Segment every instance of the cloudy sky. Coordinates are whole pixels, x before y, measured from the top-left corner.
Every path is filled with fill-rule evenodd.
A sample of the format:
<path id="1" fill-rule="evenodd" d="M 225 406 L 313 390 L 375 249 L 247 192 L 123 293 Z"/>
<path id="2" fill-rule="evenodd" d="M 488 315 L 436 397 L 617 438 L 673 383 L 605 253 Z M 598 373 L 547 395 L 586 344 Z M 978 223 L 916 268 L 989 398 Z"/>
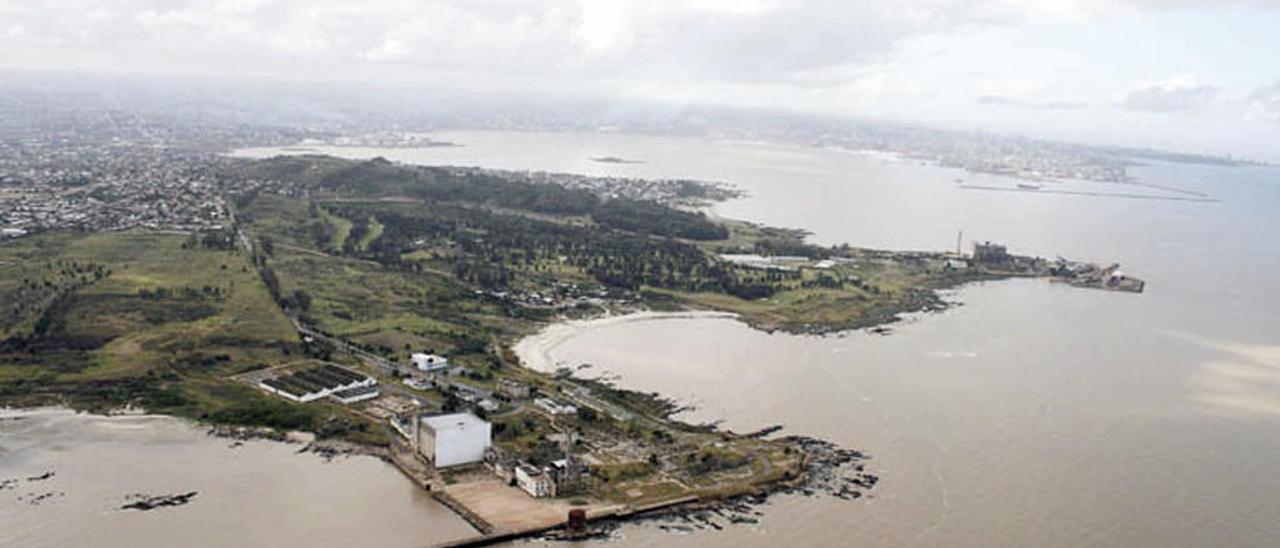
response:
<path id="1" fill-rule="evenodd" d="M 314 0 L 290 2 L 265 0 L 0 0 L 0 68 L 225 76 L 245 78 L 376 81 L 391 85 L 416 83 L 490 91 L 532 91 L 803 110 L 1097 142 L 1164 147 L 1280 160 L 1280 0 L 763 0 Z"/>

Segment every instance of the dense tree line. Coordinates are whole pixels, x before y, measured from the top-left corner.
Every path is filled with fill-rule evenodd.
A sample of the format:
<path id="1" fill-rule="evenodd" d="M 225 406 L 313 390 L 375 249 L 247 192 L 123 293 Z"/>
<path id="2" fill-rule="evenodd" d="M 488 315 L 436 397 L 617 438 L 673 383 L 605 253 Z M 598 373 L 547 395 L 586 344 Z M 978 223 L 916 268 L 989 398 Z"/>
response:
<path id="1" fill-rule="evenodd" d="M 758 254 L 766 256 L 799 256 L 814 259 L 824 259 L 831 257 L 831 251 L 823 247 L 805 243 L 801 240 L 789 238 L 763 238 L 755 243 L 753 251 Z"/>
<path id="2" fill-rule="evenodd" d="M 507 288 L 523 273 L 559 264 L 576 268 L 608 287 L 631 290 L 647 287 L 726 293 L 749 299 L 768 297 L 780 288 L 781 274 L 765 274 L 726 263 L 681 240 L 715 241 L 727 239 L 729 230 L 698 213 L 678 210 L 656 202 L 624 199 L 603 200 L 590 191 L 549 184 L 518 181 L 480 172 L 456 172 L 440 168 L 403 166 L 381 159 L 353 162 L 322 158 L 265 161 L 257 168 L 265 174 L 342 195 L 378 197 L 401 196 L 422 199 L 420 204 L 363 204 L 351 202 L 329 202 L 325 210 L 354 223 L 341 251 L 399 268 L 420 269 L 421 263 L 402 261 L 402 254 L 419 249 L 449 249 L 442 259 L 458 279 L 489 289 Z M 761 244 L 774 254 L 789 252 L 808 256 L 820 254 L 820 248 L 793 241 L 778 241 Z M 591 227 L 543 220 L 495 209 L 556 215 L 589 216 L 598 226 Z M 374 215 L 383 226 L 381 235 L 359 250 Z M 269 269 L 259 261 L 268 288 L 279 301 L 279 291 Z M 322 244 L 331 236 L 322 226 L 312 237 Z M 270 247 L 264 242 L 263 251 L 270 255 Z M 696 187 L 685 190 L 696 195 Z"/>
<path id="3" fill-rule="evenodd" d="M 440 168 L 400 166 L 379 158 L 370 161 L 354 163 L 326 174 L 318 181 L 319 186 L 339 193 L 372 196 L 406 196 L 437 201 L 466 202 L 552 214 L 581 215 L 590 213 L 599 205 L 600 199 L 587 190 L 571 189 L 557 185 L 512 181 L 484 173 L 455 173 Z"/>
<path id="4" fill-rule="evenodd" d="M 439 168 L 400 166 L 382 159 L 375 159 L 365 162 L 354 163 L 323 175 L 318 182 L 319 186 L 338 193 L 371 196 L 404 196 L 439 202 L 460 202 L 557 215 L 588 215 L 604 226 L 641 233 L 701 240 L 720 240 L 728 237 L 727 228 L 708 220 L 703 214 L 678 210 L 656 202 L 624 199 L 603 200 L 588 190 L 568 188 L 560 185 L 517 181 L 481 172 L 459 173 Z M 701 185 L 688 180 L 681 191 L 696 194 Z"/>
<path id="5" fill-rule="evenodd" d="M 725 226 L 709 221 L 704 214 L 677 210 L 655 202 L 624 199 L 616 199 L 605 202 L 592 213 L 593 220 L 602 225 L 612 228 L 655 235 L 707 241 L 728 239 L 728 230 Z"/>
<path id="6" fill-rule="evenodd" d="M 428 203 L 411 207 L 346 204 L 334 205 L 331 212 L 349 219 L 368 218 L 373 208 L 384 227 L 383 235 L 371 243 L 364 256 L 389 265 L 401 265 L 401 254 L 417 248 L 418 242 L 455 246 L 462 253 L 450 260 L 453 272 L 459 279 L 488 288 L 504 288 L 514 279 L 514 268 L 544 261 L 560 262 L 580 269 L 606 286 L 634 290 L 646 286 L 693 291 L 725 292 L 747 298 L 767 297 L 776 290 L 776 280 L 766 279 L 758 272 L 742 270 L 708 255 L 696 246 L 676 240 L 546 221 L 442 203 Z"/>

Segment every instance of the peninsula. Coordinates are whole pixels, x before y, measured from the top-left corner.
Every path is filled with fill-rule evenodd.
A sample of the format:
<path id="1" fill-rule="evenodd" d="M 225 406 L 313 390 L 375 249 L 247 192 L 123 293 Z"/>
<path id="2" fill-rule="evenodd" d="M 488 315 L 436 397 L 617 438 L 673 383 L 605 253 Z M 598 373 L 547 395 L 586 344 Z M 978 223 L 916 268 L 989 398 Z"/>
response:
<path id="1" fill-rule="evenodd" d="M 400 165 L 381 159 L 353 162 L 320 155 L 208 162 L 206 210 L 182 210 L 206 221 L 189 230 L 73 230 L 47 227 L 0 244 L 0 405 L 60 404 L 101 412 L 129 405 L 237 429 L 307 430 L 318 434 L 327 450 L 355 448 L 382 456 L 466 517 L 490 540 L 556 528 L 569 519 L 615 518 L 795 489 L 857 499 L 879 479 L 864 469 L 863 454 L 809 439 L 771 436 L 777 428 L 745 435 L 672 419 L 679 407 L 659 396 L 624 390 L 602 381 L 529 369 L 512 352 L 513 343 L 560 320 L 645 310 L 713 310 L 731 312 L 756 328 L 818 333 L 879 326 L 904 313 L 945 307 L 936 290 L 972 281 L 1019 276 L 1051 277 L 1084 286 L 1141 291 L 1141 281 L 1117 277 L 1118 269 L 1016 256 L 993 244 L 980 244 L 973 253 L 905 252 L 809 245 L 803 232 L 709 218 L 695 206 L 735 195 L 720 184 L 571 177 L 572 185 L 541 174 Z M 448 416 L 489 429 L 483 455 L 462 466 L 443 466 L 433 449 L 440 432 L 422 416 Z M 103 209 L 103 226 L 123 225 Z"/>

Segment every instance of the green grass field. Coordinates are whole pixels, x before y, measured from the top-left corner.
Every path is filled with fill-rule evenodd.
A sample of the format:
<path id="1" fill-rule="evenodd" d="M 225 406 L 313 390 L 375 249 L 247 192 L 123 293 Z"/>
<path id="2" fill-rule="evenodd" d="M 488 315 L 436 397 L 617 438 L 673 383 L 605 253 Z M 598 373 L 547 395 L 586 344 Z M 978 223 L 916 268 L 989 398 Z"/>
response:
<path id="1" fill-rule="evenodd" d="M 385 229 L 385 226 L 379 222 L 376 216 L 371 215 L 369 218 L 369 227 L 354 247 L 357 252 L 363 252 L 367 250 L 369 245 L 379 237 L 380 237 Z"/>
<path id="2" fill-rule="evenodd" d="M 331 235 L 325 244 L 325 249 L 330 252 L 341 252 L 343 249 L 353 227 L 353 223 L 349 220 L 333 215 L 326 208 L 317 206 L 316 210 L 321 221 L 327 224 L 331 227 Z"/>
<path id="3" fill-rule="evenodd" d="M 26 404 L 60 402 L 83 408 L 104 409 L 128 403 L 145 405 L 150 410 L 200 418 L 216 423 L 273 426 L 344 433 L 374 441 L 381 434 L 364 419 L 329 404 L 293 406 L 225 378 L 239 372 L 296 358 L 299 351 L 296 334 L 241 250 L 200 249 L 188 235 L 150 232 L 84 234 L 43 234 L 0 245 L 0 262 L 6 270 L 34 274 L 39 264 L 99 264 L 110 273 L 94 283 L 69 289 L 28 312 L 31 317 L 6 333 L 9 338 L 0 354 L 0 403 Z M 8 296 L 24 276 L 5 276 L 0 288 Z M 31 329 L 42 317 L 47 326 L 41 335 Z"/>

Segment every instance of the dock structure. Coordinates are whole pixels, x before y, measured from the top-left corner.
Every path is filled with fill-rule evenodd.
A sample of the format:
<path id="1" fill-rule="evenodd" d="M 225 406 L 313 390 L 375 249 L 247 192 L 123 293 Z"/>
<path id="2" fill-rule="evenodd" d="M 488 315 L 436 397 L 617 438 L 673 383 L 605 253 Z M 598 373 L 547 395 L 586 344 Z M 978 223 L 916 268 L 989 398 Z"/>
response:
<path id="1" fill-rule="evenodd" d="M 596 524 L 670 512 L 711 508 L 727 500 L 739 497 L 756 497 L 795 487 L 804 481 L 804 475 L 789 475 L 753 481 L 738 488 L 678 496 L 644 503 L 619 503 L 582 506 L 555 499 L 535 498 L 499 479 L 483 480 L 445 486 L 432 493 L 435 497 L 474 526 L 479 534 L 465 538 L 434 544 L 434 548 L 463 548 L 488 546 L 520 539 L 562 533 L 565 540 L 577 538 L 582 534 L 592 534 L 586 524 Z M 799 469 L 805 469 L 811 458 L 805 454 L 799 462 Z"/>
<path id="2" fill-rule="evenodd" d="M 490 536 L 498 531 L 496 527 L 479 515 L 472 511 L 461 502 L 446 492 L 442 491 L 433 491 L 433 497 L 439 502 L 456 513 L 482 534 L 481 536 Z"/>
<path id="3" fill-rule="evenodd" d="M 571 519 L 572 511 L 567 509 L 560 517 L 550 522 L 536 524 L 514 529 L 500 529 L 487 532 L 481 530 L 481 535 L 436 544 L 434 548 L 468 548 L 488 546 L 496 544 L 549 533 L 567 527 Z M 684 497 L 637 506 L 623 505 L 613 505 L 586 510 L 583 517 L 577 518 L 587 523 L 629 518 L 705 501 L 702 497 L 691 495 Z"/>

